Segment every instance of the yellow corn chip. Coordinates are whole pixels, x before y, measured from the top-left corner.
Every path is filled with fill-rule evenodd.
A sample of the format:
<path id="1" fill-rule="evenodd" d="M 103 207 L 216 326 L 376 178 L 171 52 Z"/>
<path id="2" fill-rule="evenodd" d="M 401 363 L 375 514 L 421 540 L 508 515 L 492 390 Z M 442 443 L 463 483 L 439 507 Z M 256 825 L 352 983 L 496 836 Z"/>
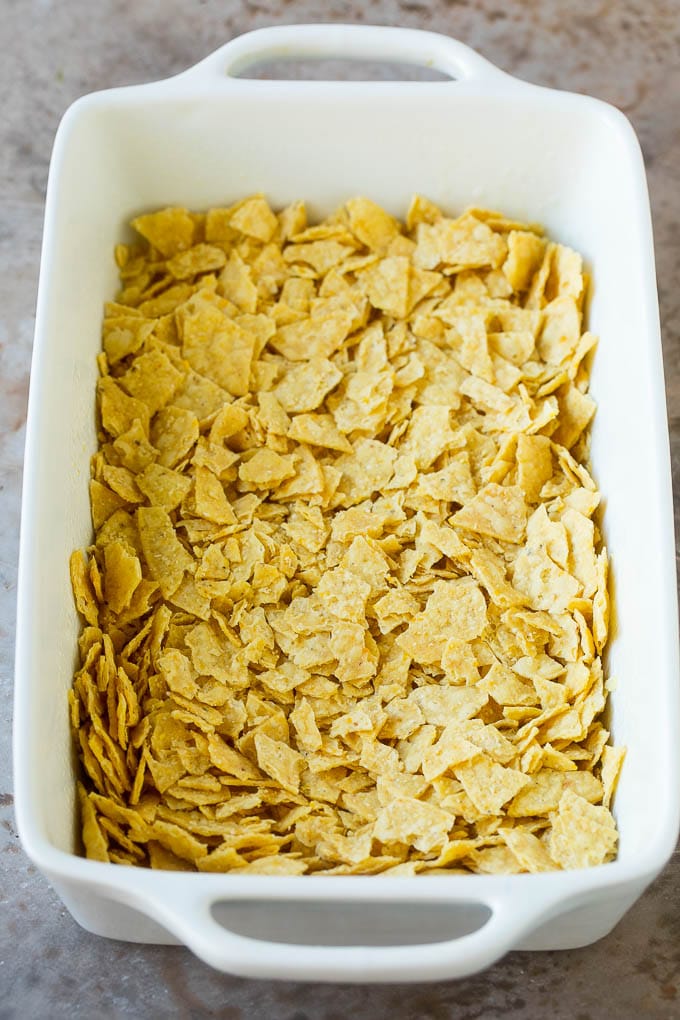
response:
<path id="1" fill-rule="evenodd" d="M 617 835 L 614 821 L 608 809 L 602 806 L 595 806 L 568 788 L 561 796 L 557 812 L 553 817 L 549 844 L 551 858 L 565 869 L 594 866 L 602 863 L 612 856 L 616 847 Z"/>
<path id="2" fill-rule="evenodd" d="M 299 789 L 301 772 L 304 766 L 304 760 L 301 755 L 281 741 L 273 740 L 264 733 L 255 734 L 254 739 L 259 765 L 262 770 L 273 777 L 284 789 L 296 794 Z"/>
<path id="3" fill-rule="evenodd" d="M 193 300 L 193 307 L 185 311 L 183 318 L 183 342 L 182 353 L 192 368 L 235 396 L 241 396 L 247 393 L 256 340 L 253 334 L 239 326 L 217 307 L 200 296 Z"/>
<path id="4" fill-rule="evenodd" d="M 513 290 L 526 292 L 535 273 L 543 260 L 546 244 L 543 239 L 528 231 L 511 230 L 507 237 L 508 251 L 508 256 L 503 266 L 503 270 Z"/>
<path id="5" fill-rule="evenodd" d="M 453 825 L 454 819 L 450 813 L 418 799 L 410 797 L 401 797 L 394 800 L 380 811 L 373 829 L 373 837 L 383 843 L 401 842 L 413 845 L 416 849 L 426 853 L 442 849 L 446 841 L 446 837 Z"/>
<path id="6" fill-rule="evenodd" d="M 169 512 L 175 509 L 182 501 L 191 487 L 191 481 L 184 475 L 155 463 L 149 465 L 137 478 L 137 484 L 152 506 L 157 506 Z"/>
<path id="7" fill-rule="evenodd" d="M 152 350 L 137 357 L 132 365 L 120 379 L 120 384 L 130 396 L 145 403 L 153 415 L 170 401 L 183 381 L 183 375 L 163 352 L 158 350 Z"/>
<path id="8" fill-rule="evenodd" d="M 324 357 L 313 357 L 309 361 L 294 365 L 289 369 L 281 383 L 276 388 L 274 392 L 281 406 L 288 412 L 306 412 L 315 410 L 323 401 L 328 393 L 336 386 L 342 376 L 336 367 Z"/>
<path id="9" fill-rule="evenodd" d="M 497 815 L 505 804 L 530 782 L 529 778 L 517 769 L 506 768 L 495 762 L 487 755 L 482 754 L 465 764 L 457 765 L 454 769 L 455 775 L 461 782 L 466 793 L 481 815 Z"/>
<path id="10" fill-rule="evenodd" d="M 264 448 L 259 450 L 239 467 L 239 478 L 244 482 L 257 488 L 273 488 L 279 485 L 286 479 L 295 476 L 296 470 L 294 460 L 288 456 L 282 456 L 271 450 Z"/>
<path id="11" fill-rule="evenodd" d="M 499 831 L 508 847 L 517 859 L 523 870 L 533 873 L 554 870 L 555 864 L 543 843 L 533 833 L 517 827 L 512 829 L 503 827 Z"/>
<path id="12" fill-rule="evenodd" d="M 160 507 L 140 507 L 137 512 L 137 521 L 142 549 L 151 575 L 158 583 L 163 594 L 168 598 L 178 588 L 185 570 L 191 569 L 194 560 L 178 540 L 168 514 Z"/>
<path id="13" fill-rule="evenodd" d="M 262 242 L 270 241 L 278 226 L 278 221 L 264 198 L 260 196 L 254 196 L 241 204 L 231 216 L 229 222 L 230 227 L 256 239 Z"/>
<path id="14" fill-rule="evenodd" d="M 132 225 L 153 247 L 158 249 L 163 256 L 170 257 L 189 248 L 193 244 L 195 229 L 194 222 L 185 208 L 166 208 L 157 212 L 143 215 L 132 221 Z"/>

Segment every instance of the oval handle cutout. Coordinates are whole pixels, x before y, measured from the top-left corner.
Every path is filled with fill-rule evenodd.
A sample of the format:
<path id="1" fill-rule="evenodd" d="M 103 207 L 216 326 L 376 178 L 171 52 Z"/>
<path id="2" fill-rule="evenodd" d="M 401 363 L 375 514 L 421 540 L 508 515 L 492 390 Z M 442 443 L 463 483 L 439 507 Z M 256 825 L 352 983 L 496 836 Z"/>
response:
<path id="1" fill-rule="evenodd" d="M 468 935 L 484 926 L 492 915 L 491 908 L 476 902 L 448 904 L 427 903 L 337 902 L 318 903 L 301 900 L 277 901 L 224 901 L 213 904 L 210 910 L 215 921 L 231 932 L 255 940 L 300 945 L 327 946 L 373 946 L 418 945 L 450 941 Z"/>
<path id="2" fill-rule="evenodd" d="M 442 82 L 451 80 L 454 75 L 430 67 L 402 62 L 346 58 L 320 58 L 303 59 L 283 59 L 261 60 L 242 68 L 237 74 L 238 78 L 254 80 L 364 81 Z"/>

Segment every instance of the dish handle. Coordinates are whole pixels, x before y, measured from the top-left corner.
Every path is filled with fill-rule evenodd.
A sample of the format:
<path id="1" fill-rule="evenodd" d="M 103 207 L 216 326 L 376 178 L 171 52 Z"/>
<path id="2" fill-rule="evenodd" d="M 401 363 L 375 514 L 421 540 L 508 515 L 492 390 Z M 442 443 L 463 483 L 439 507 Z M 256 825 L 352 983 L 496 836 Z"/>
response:
<path id="1" fill-rule="evenodd" d="M 460 911 L 474 911 L 483 918 L 464 934 L 442 940 L 389 944 L 363 944 L 363 930 L 370 929 L 373 911 L 379 911 L 385 900 L 370 902 L 370 897 L 342 899 L 344 904 L 351 902 L 359 914 L 353 923 L 354 944 L 303 944 L 295 941 L 295 928 L 300 931 L 300 919 L 290 915 L 291 942 L 287 942 L 286 911 L 300 909 L 300 897 L 282 896 L 280 889 L 263 890 L 256 898 L 233 889 L 227 892 L 216 876 L 212 881 L 208 879 L 202 891 L 194 886 L 189 893 L 182 887 L 165 896 L 152 895 L 147 885 L 133 901 L 182 942 L 200 959 L 219 971 L 243 977 L 288 980 L 354 982 L 399 982 L 459 979 L 489 967 L 517 946 L 523 937 L 559 913 L 564 906 L 564 890 L 546 890 L 532 898 L 519 900 L 514 891 L 486 896 L 444 894 L 433 901 L 430 896 L 397 904 L 406 916 L 415 905 L 426 910 L 428 905 Z M 240 934 L 218 919 L 220 907 L 254 906 L 264 907 L 264 917 L 255 934 Z M 308 898 L 316 907 L 323 906 L 325 918 L 331 918 L 338 904 L 317 894 Z M 267 922 L 267 905 L 275 904 L 284 914 L 284 925 Z M 392 937 L 400 925 L 397 919 L 390 930 L 389 942 L 398 941 Z"/>
<path id="2" fill-rule="evenodd" d="M 310 24 L 277 26 L 260 29 L 238 36 L 182 74 L 177 78 L 213 81 L 217 78 L 234 79 L 257 62 L 300 59 L 346 59 L 394 62 L 426 67 L 443 73 L 458 81 L 492 82 L 517 85 L 519 81 L 500 69 L 462 42 L 438 33 L 413 29 L 378 26 L 334 24 Z"/>

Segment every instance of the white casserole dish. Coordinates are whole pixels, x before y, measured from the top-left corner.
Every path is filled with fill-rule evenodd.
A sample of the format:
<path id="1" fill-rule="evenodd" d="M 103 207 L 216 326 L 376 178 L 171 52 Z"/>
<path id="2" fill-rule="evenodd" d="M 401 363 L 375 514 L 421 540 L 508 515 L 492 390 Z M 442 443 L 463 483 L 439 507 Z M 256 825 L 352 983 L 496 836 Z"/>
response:
<path id="1" fill-rule="evenodd" d="M 209 964 L 234 974 L 272 978 L 356 981 L 413 981 L 461 977 L 491 964 L 510 949 L 559 949 L 587 945 L 608 932 L 661 869 L 675 847 L 680 809 L 678 784 L 679 702 L 676 588 L 669 456 L 650 217 L 642 158 L 634 133 L 622 113 L 595 99 L 536 87 L 512 78 L 460 43 L 441 36 L 401 29 L 322 25 L 265 29 L 236 39 L 190 70 L 168 81 L 93 94 L 74 103 L 59 128 L 50 170 L 28 420 L 17 625 L 15 743 L 16 809 L 23 846 L 82 926 L 98 934 L 136 942 L 183 942 Z M 589 327 L 601 337 L 591 382 L 599 408 L 592 435 L 592 462 L 605 502 L 604 533 L 612 557 L 616 618 L 607 665 L 619 684 L 611 699 L 611 725 L 616 743 L 629 746 L 615 807 L 621 837 L 618 860 L 595 869 L 537 875 L 394 878 L 272 877 L 151 872 L 81 859 L 75 807 L 75 764 L 66 709 L 79 628 L 68 581 L 68 554 L 92 539 L 87 487 L 90 454 L 96 449 L 94 394 L 102 305 L 117 289 L 111 250 L 134 214 L 170 203 L 198 209 L 227 203 L 259 189 L 277 206 L 304 196 L 314 214 L 325 214 L 350 195 L 367 194 L 402 216 L 415 190 L 454 212 L 469 204 L 487 205 L 519 218 L 544 223 L 551 235 L 583 252 L 595 275 Z M 452 75 L 444 82 L 276 82 L 234 78 L 253 61 L 293 56 L 372 58 L 428 65 Z"/>

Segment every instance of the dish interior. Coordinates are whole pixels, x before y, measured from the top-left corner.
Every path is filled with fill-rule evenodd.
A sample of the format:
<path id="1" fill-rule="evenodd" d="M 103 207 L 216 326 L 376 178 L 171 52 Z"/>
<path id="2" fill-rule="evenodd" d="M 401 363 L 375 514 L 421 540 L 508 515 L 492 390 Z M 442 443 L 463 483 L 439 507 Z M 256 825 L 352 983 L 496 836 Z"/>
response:
<path id="1" fill-rule="evenodd" d="M 664 791 L 671 778 L 673 727 L 666 704 L 673 685 L 673 627 L 666 514 L 667 468 L 658 342 L 654 329 L 653 270 L 637 149 L 626 124 L 597 102 L 533 89 L 506 96 L 475 93 L 460 84 L 364 87 L 280 85 L 258 82 L 190 94 L 155 86 L 90 97 L 73 110 L 63 126 L 51 182 L 32 396 L 33 429 L 26 522 L 31 538 L 27 573 L 32 611 L 26 627 L 29 670 L 20 682 L 30 684 L 34 713 L 28 755 L 35 821 L 52 847 L 75 853 L 74 761 L 68 725 L 66 693 L 71 683 L 79 625 L 70 594 L 67 559 L 74 548 L 87 546 L 92 537 L 88 500 L 89 457 L 95 451 L 94 393 L 103 301 L 114 298 L 117 286 L 112 245 L 128 238 L 126 223 L 138 213 L 166 205 L 185 205 L 194 210 L 227 203 L 262 190 L 276 208 L 296 198 L 306 198 L 311 218 L 326 214 L 351 195 L 365 194 L 403 218 L 412 193 L 421 192 L 453 214 L 469 204 L 496 208 L 519 219 L 542 222 L 550 236 L 581 251 L 594 275 L 588 327 L 601 337 L 593 368 L 591 392 L 599 406 L 592 434 L 592 465 L 604 502 L 603 531 L 611 555 L 615 617 L 606 666 L 619 685 L 611 698 L 610 723 L 617 742 L 629 748 L 614 808 L 621 834 L 620 859 L 634 859 L 663 834 Z"/>

